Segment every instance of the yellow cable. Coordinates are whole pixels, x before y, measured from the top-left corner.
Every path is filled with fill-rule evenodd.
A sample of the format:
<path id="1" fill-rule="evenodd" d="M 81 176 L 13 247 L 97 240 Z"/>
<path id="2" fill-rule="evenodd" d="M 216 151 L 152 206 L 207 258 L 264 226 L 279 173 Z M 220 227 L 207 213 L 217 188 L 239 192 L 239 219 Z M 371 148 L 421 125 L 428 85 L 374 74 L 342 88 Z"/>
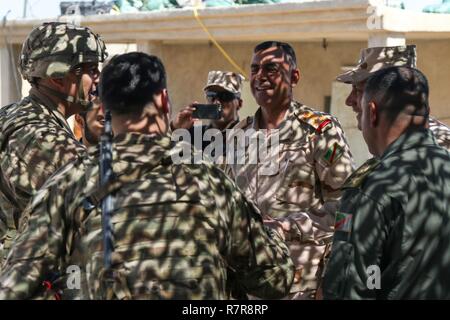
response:
<path id="1" fill-rule="evenodd" d="M 202 28 L 207 34 L 209 38 L 218 49 L 230 63 L 235 68 L 247 79 L 248 79 L 247 75 L 246 74 L 235 62 L 215 39 L 201 20 L 198 14 L 197 7 L 194 7 L 194 15 L 196 19 Z"/>

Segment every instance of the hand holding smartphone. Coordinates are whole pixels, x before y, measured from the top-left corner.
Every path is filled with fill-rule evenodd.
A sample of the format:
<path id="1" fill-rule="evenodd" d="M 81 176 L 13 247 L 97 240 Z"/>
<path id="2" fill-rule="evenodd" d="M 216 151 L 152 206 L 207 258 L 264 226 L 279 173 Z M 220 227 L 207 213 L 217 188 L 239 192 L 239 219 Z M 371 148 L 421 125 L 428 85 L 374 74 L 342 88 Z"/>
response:
<path id="1" fill-rule="evenodd" d="M 192 118 L 201 119 L 206 119 L 217 120 L 221 118 L 222 116 L 222 106 L 219 104 L 194 104 L 193 106 L 195 109 L 192 114 Z"/>

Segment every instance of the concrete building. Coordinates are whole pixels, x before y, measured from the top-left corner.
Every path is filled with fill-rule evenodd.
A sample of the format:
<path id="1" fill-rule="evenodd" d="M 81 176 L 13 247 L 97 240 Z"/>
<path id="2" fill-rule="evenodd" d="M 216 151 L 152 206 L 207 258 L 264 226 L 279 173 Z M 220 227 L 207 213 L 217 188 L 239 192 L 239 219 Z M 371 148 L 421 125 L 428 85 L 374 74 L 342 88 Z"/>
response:
<path id="1" fill-rule="evenodd" d="M 450 125 L 450 99 L 448 95 L 450 82 L 450 15 L 413 12 L 383 6 L 384 1 L 366 0 L 304 0 L 290 3 L 198 9 L 199 18 L 214 39 L 218 41 L 241 69 L 248 73 L 253 46 L 262 40 L 279 40 L 291 42 L 296 50 L 302 75 L 301 83 L 295 90 L 295 95 L 298 100 L 316 109 L 328 111 L 337 116 L 343 125 L 358 164 L 368 158 L 368 152 L 356 125 L 355 115 L 343 104 L 351 87 L 334 82 L 336 74 L 356 63 L 360 49 L 369 46 L 416 44 L 418 48 L 418 66 L 428 77 L 430 82 L 432 115 Z M 173 105 L 175 110 L 195 100 L 203 101 L 202 90 L 209 70 L 218 69 L 236 70 L 212 42 L 210 37 L 196 18 L 192 8 L 155 12 L 145 12 L 128 14 L 81 17 L 62 17 L 58 20 L 71 20 L 91 28 L 105 39 L 111 52 L 119 53 L 136 49 L 161 56 L 167 68 L 169 87 Z M 17 59 L 21 44 L 32 28 L 44 22 L 40 20 L 12 20 L 0 29 L 0 104 L 4 105 L 18 99 L 26 87 L 15 72 L 13 65 Z M 245 87 L 243 115 L 253 114 L 257 107 L 253 99 L 247 82 Z"/>

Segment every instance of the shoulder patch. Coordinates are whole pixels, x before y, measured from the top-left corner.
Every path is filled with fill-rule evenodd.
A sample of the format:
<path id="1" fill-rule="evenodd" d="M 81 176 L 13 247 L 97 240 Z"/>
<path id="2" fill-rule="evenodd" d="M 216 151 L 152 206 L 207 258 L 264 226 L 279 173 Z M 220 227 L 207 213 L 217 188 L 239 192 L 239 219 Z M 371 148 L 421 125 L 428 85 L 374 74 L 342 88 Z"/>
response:
<path id="1" fill-rule="evenodd" d="M 321 122 L 316 130 L 316 133 L 320 134 L 326 131 L 332 127 L 332 121 L 329 119 L 327 119 Z"/>
<path id="2" fill-rule="evenodd" d="M 323 157 L 324 161 L 328 164 L 331 165 L 342 156 L 344 152 L 344 148 L 341 146 L 336 142 L 327 150 L 327 151 Z"/>
<path id="3" fill-rule="evenodd" d="M 379 160 L 375 158 L 371 158 L 362 165 L 347 179 L 342 188 L 357 188 L 361 186 L 367 176 L 380 164 Z"/>
<path id="4" fill-rule="evenodd" d="M 319 134 L 323 133 L 329 129 L 333 126 L 333 122 L 331 116 L 325 113 L 323 113 L 311 110 L 312 109 L 307 108 L 306 110 L 304 109 L 299 111 L 297 115 L 300 120 L 308 124 L 314 128 L 316 133 Z"/>
<path id="5" fill-rule="evenodd" d="M 351 231 L 353 214 L 350 214 L 337 211 L 336 213 L 335 226 L 334 225 L 335 231 L 345 232 L 349 233 Z"/>

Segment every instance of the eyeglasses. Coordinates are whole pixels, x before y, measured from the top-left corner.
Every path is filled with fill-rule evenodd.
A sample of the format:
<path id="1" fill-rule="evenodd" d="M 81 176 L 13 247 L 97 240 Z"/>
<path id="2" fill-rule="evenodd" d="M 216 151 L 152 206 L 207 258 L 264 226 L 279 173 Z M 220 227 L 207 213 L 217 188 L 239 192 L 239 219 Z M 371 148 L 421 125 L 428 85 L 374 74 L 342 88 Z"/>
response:
<path id="1" fill-rule="evenodd" d="M 212 102 L 215 100 L 219 100 L 220 102 L 224 102 L 224 103 L 233 101 L 235 99 L 239 98 L 239 96 L 230 92 L 226 91 L 217 92 L 211 91 L 207 91 L 206 93 L 206 97 L 208 101 L 208 102 Z"/>
<path id="2" fill-rule="evenodd" d="M 273 75 L 279 72 L 281 68 L 281 65 L 277 63 L 268 63 L 260 65 L 256 64 L 252 64 L 251 67 L 251 74 L 257 74 L 259 71 L 260 70 L 265 73 L 271 75 Z"/>

